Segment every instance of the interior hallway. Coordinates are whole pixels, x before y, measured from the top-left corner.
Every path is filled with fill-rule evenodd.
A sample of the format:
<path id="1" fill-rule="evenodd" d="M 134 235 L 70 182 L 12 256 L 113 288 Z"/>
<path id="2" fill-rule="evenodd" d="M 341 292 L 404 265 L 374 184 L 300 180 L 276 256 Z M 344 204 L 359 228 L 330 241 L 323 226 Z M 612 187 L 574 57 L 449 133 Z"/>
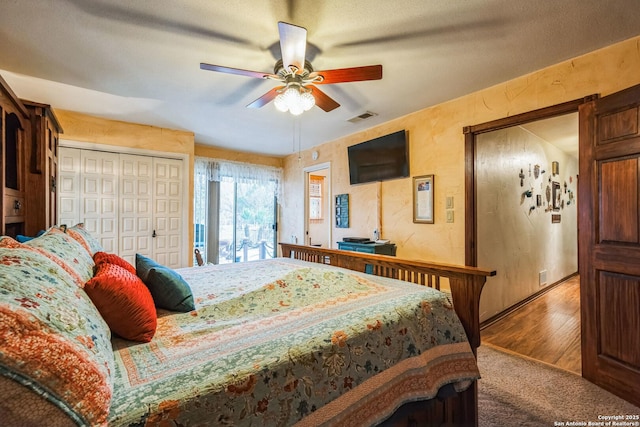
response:
<path id="1" fill-rule="evenodd" d="M 482 342 L 491 344 L 556 366 L 581 375 L 580 311 L 580 279 L 577 275 L 570 278 L 539 297 L 523 306 L 482 330 L 481 335 Z"/>

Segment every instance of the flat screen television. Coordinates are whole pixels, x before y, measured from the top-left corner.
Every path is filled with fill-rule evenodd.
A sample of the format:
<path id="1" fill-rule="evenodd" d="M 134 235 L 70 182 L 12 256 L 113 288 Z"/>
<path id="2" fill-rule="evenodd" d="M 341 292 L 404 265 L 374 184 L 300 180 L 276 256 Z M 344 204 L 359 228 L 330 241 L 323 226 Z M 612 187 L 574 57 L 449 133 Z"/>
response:
<path id="1" fill-rule="evenodd" d="M 348 154 L 350 181 L 351 185 L 369 182 L 382 181 L 405 177 L 409 177 L 409 150 L 407 132 L 404 130 L 380 137 L 348 147 Z"/>

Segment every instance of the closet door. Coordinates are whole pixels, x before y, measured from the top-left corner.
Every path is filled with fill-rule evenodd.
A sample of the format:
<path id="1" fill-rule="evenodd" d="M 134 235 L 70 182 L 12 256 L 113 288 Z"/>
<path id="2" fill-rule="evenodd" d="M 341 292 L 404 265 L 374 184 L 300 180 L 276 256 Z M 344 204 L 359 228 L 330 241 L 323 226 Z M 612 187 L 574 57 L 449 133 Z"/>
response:
<path id="1" fill-rule="evenodd" d="M 81 183 L 80 174 L 81 150 L 70 148 L 60 148 L 58 162 L 58 182 L 57 186 L 58 192 L 58 224 L 66 224 L 71 226 L 80 222 L 80 191 Z"/>
<path id="2" fill-rule="evenodd" d="M 183 204 L 188 202 L 183 199 L 184 161 L 172 159 L 61 147 L 59 151 L 58 215 L 60 224 L 72 225 L 83 222 L 87 230 L 97 237 L 107 252 L 116 253 L 134 265 L 136 252 L 149 257 L 171 268 L 183 267 L 182 245 L 187 224 L 183 219 Z"/>
<path id="3" fill-rule="evenodd" d="M 88 231 L 98 238 L 106 252 L 119 253 L 119 229 L 118 225 L 119 211 L 118 185 L 119 177 L 119 154 L 99 151 L 81 150 L 81 168 L 80 172 L 81 180 L 80 196 L 81 202 L 81 220 Z"/>
<path id="4" fill-rule="evenodd" d="M 119 238 L 120 256 L 135 266 L 135 254 L 140 253 L 151 257 L 152 251 L 152 239 L 153 175 L 153 157 L 120 154 L 120 172 L 119 191 L 120 197 Z"/>
<path id="5" fill-rule="evenodd" d="M 182 201 L 183 169 L 183 164 L 181 160 L 158 158 L 154 158 L 154 175 L 153 179 L 154 185 L 153 240 L 153 254 L 157 262 L 172 268 L 176 268 L 182 266 L 182 248 L 181 243 L 183 222 L 181 205 Z"/>

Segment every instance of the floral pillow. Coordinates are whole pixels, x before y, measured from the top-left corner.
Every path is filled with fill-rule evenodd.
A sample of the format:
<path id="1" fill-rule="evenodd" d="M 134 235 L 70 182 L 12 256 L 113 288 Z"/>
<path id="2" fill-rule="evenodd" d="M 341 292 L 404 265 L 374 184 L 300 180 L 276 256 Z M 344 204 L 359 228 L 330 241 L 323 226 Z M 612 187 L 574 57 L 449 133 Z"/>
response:
<path id="1" fill-rule="evenodd" d="M 67 262 L 56 255 L 40 247 L 33 247 L 19 242 L 8 236 L 2 236 L 0 239 L 0 248 L 9 248 L 29 250 L 42 254 L 57 264 L 77 286 L 83 287 L 85 282 L 84 278 L 77 273 L 75 269 L 70 266 Z"/>
<path id="2" fill-rule="evenodd" d="M 95 264 L 90 254 L 74 239 L 57 228 L 52 227 L 44 234 L 25 243 L 27 245 L 36 248 L 40 248 L 56 257 L 65 261 L 69 267 L 77 273 L 80 277 L 83 285 L 92 277 Z"/>
<path id="3" fill-rule="evenodd" d="M 89 232 L 85 228 L 83 223 L 79 223 L 72 227 L 68 227 L 65 225 L 61 227 L 64 232 L 71 236 L 79 242 L 89 253 L 92 257 L 96 252 L 104 251 L 103 247 L 98 240 Z"/>
<path id="4" fill-rule="evenodd" d="M 72 418 L 76 423 L 93 425 L 106 423 L 113 390 L 112 374 L 114 370 L 114 361 L 110 338 L 110 330 L 84 291 L 75 285 L 69 275 L 58 264 L 35 250 L 18 247 L 0 247 L 0 375 L 10 378 L 49 400 Z"/>

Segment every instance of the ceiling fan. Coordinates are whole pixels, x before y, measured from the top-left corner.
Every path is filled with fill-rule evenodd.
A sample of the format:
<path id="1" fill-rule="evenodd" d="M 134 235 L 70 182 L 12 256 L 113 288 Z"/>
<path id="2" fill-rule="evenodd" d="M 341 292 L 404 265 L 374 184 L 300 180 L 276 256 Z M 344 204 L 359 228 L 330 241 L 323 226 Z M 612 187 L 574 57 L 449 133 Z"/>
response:
<path id="1" fill-rule="evenodd" d="M 327 112 L 339 107 L 338 103 L 319 89 L 316 85 L 372 80 L 378 80 L 382 78 L 382 65 L 375 65 L 318 71 L 314 71 L 310 62 L 305 59 L 307 39 L 307 30 L 302 27 L 283 22 L 278 22 L 282 58 L 276 62 L 273 73 L 260 72 L 221 66 L 204 63 L 199 64 L 201 69 L 263 79 L 273 79 L 283 84 L 275 87 L 248 105 L 247 108 L 260 108 L 273 100 L 277 109 L 281 111 L 288 111 L 294 115 L 298 115 L 316 105 Z"/>

